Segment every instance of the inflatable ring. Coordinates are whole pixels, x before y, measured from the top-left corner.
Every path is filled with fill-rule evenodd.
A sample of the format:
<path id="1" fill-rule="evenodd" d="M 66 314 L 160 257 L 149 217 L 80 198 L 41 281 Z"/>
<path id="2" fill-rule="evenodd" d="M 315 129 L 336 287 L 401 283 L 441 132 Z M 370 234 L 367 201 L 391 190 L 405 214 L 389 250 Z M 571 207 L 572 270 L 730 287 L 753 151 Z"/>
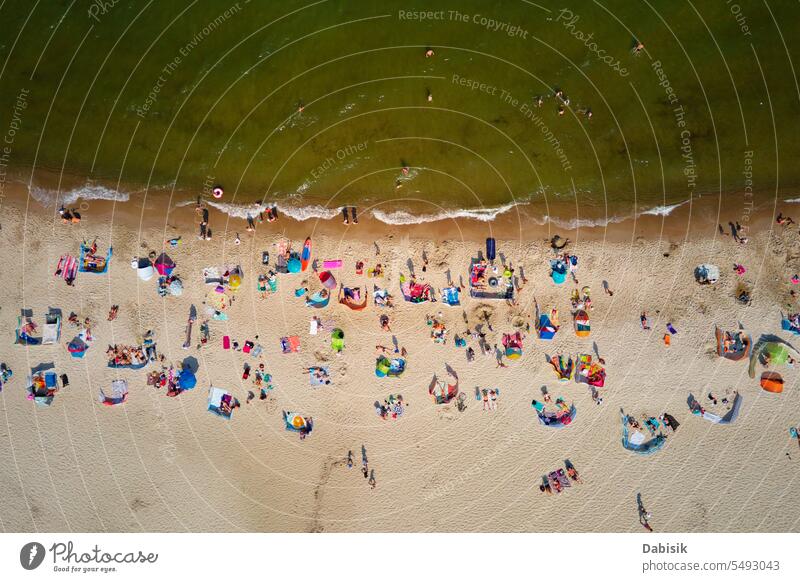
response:
<path id="1" fill-rule="evenodd" d="M 222 187 L 221 186 L 217 186 L 215 187 L 214 187 L 212 192 L 214 197 L 218 199 L 223 197 L 224 191 Z"/>
<path id="2" fill-rule="evenodd" d="M 498 281 L 497 277 L 491 277 L 488 279 L 488 283 L 490 287 L 497 287 L 498 283 Z"/>

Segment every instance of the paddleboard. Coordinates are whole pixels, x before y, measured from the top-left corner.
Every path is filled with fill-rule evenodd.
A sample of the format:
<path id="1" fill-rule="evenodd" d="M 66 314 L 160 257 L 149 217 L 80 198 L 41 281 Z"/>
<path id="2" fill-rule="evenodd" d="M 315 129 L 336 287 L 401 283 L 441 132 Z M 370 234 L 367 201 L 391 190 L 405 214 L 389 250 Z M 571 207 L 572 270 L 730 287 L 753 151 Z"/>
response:
<path id="1" fill-rule="evenodd" d="M 311 250 L 312 244 L 311 239 L 309 236 L 305 241 L 302 252 L 301 257 L 301 270 L 304 271 L 306 270 L 311 260 Z"/>

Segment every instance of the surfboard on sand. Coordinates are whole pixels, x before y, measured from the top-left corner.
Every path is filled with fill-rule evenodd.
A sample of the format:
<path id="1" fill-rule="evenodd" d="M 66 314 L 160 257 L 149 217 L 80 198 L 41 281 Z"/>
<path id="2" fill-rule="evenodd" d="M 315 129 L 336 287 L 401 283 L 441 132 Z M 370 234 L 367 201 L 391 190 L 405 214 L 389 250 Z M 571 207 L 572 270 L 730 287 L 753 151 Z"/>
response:
<path id="1" fill-rule="evenodd" d="M 305 241 L 301 255 L 301 270 L 304 271 L 306 270 L 311 260 L 311 254 L 312 244 L 311 239 L 309 236 Z"/>

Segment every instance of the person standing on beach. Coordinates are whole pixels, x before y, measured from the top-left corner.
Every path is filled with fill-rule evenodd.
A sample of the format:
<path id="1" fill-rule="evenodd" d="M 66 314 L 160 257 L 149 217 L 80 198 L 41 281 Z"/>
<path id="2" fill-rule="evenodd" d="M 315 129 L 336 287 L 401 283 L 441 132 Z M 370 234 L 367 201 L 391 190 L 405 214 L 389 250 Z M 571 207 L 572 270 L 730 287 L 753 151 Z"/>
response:
<path id="1" fill-rule="evenodd" d="M 637 493 L 637 503 L 639 516 L 639 520 L 643 527 L 649 531 L 653 533 L 653 527 L 649 524 L 649 520 L 652 518 L 652 514 L 646 510 L 642 502 L 641 493 Z"/>

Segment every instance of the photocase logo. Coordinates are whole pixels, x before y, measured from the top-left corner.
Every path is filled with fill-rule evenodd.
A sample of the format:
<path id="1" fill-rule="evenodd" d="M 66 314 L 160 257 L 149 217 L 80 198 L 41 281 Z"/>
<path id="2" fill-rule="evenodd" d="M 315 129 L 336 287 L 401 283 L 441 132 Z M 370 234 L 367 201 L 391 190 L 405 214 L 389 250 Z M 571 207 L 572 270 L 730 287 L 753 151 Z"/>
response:
<path id="1" fill-rule="evenodd" d="M 37 542 L 29 542 L 23 546 L 20 552 L 20 562 L 23 568 L 27 570 L 33 570 L 40 566 L 45 557 L 45 549 L 43 545 Z"/>

